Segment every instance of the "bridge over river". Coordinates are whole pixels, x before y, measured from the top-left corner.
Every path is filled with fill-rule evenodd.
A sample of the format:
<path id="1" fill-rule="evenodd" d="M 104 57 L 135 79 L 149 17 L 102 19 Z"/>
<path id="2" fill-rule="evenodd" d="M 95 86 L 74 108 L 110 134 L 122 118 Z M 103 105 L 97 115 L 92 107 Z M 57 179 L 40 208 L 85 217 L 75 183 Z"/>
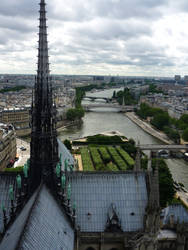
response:
<path id="1" fill-rule="evenodd" d="M 118 110 L 116 111 L 125 112 L 132 112 L 134 110 L 135 106 L 126 106 L 120 105 L 116 103 L 93 103 L 89 104 L 82 104 L 82 108 L 83 107 L 85 111 L 90 111 L 91 109 L 98 108 L 114 108 Z"/>
<path id="2" fill-rule="evenodd" d="M 84 96 L 83 99 L 88 99 L 92 101 L 101 100 L 103 100 L 107 102 L 108 103 L 112 101 L 112 98 L 104 97 L 90 96 Z"/>
<path id="3" fill-rule="evenodd" d="M 151 144 L 148 144 L 144 145 L 137 145 L 139 146 L 136 146 L 142 150 L 156 151 L 163 150 L 177 151 L 184 150 L 188 150 L 188 145 L 177 145 L 173 144 L 167 145 L 157 145 Z"/>

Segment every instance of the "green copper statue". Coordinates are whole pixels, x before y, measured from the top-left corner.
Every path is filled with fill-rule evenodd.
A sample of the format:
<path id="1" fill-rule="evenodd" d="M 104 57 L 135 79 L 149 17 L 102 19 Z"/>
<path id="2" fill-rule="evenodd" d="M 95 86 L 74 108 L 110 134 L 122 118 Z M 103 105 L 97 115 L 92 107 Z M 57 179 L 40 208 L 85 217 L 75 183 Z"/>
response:
<path id="1" fill-rule="evenodd" d="M 68 169 L 70 172 L 71 168 L 70 159 L 68 159 Z"/>
<path id="2" fill-rule="evenodd" d="M 62 167 L 62 153 L 60 153 L 60 164 Z"/>
<path id="3" fill-rule="evenodd" d="M 19 189 L 21 189 L 22 180 L 20 175 L 17 175 L 16 179 L 17 183 L 18 190 Z"/>
<path id="4" fill-rule="evenodd" d="M 61 185 L 63 189 L 65 189 L 66 183 L 66 178 L 64 174 L 63 174 L 61 178 Z"/>
<path id="5" fill-rule="evenodd" d="M 28 165 L 26 164 L 24 164 L 23 173 L 24 171 L 24 177 L 27 178 L 28 178 Z"/>
<path id="6" fill-rule="evenodd" d="M 73 205 L 73 210 L 76 210 L 76 202 L 74 202 Z"/>
<path id="7" fill-rule="evenodd" d="M 30 165 L 30 158 L 28 158 L 27 163 L 28 169 Z"/>
<path id="8" fill-rule="evenodd" d="M 66 172 L 68 169 L 68 163 L 66 158 L 64 162 L 65 170 Z"/>
<path id="9" fill-rule="evenodd" d="M 13 185 L 10 185 L 9 188 L 9 196 L 12 201 L 14 199 L 13 190 Z"/>
<path id="10" fill-rule="evenodd" d="M 6 211 L 6 209 L 3 203 L 2 202 L 1 207 L 2 211 Z"/>
<path id="11" fill-rule="evenodd" d="M 57 163 L 56 168 L 56 174 L 59 179 L 61 171 L 61 167 L 60 163 Z"/>
<path id="12" fill-rule="evenodd" d="M 70 200 L 71 196 L 71 184 L 69 182 L 67 193 L 67 199 Z"/>

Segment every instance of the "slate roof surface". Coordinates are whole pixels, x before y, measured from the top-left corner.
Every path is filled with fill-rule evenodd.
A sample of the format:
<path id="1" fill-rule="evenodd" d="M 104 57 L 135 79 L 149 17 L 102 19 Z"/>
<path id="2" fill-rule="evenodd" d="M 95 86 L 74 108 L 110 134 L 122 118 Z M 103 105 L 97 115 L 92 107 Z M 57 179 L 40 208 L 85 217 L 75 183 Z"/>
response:
<path id="1" fill-rule="evenodd" d="M 62 210 L 48 189 L 44 184 L 38 194 L 34 197 L 32 196 L 16 220 L 7 232 L 0 247 L 0 250 L 11 250 L 15 249 L 15 245 L 10 242 L 15 242 L 19 243 L 16 247 L 21 250 L 53 250 L 51 249 L 60 250 L 73 250 L 74 244 L 74 231 L 68 221 Z M 20 230 L 19 235 L 15 235 L 16 228 Z"/>
<path id="2" fill-rule="evenodd" d="M 74 159 L 72 155 L 66 147 L 61 141 L 61 140 L 58 139 L 58 144 L 59 148 L 58 146 L 59 152 L 59 156 L 61 152 L 62 154 L 62 170 L 66 169 L 65 168 L 65 159 L 67 159 L 70 165 L 74 165 Z"/>
<path id="3" fill-rule="evenodd" d="M 5 206 L 6 211 L 6 215 L 8 218 L 9 221 L 9 214 L 11 206 L 11 202 L 9 196 L 9 189 L 10 185 L 13 185 L 13 188 L 16 192 L 16 175 L 8 173 L 1 173 L 0 176 L 0 232 L 2 232 L 4 227 L 3 220 L 3 213 L 1 208 L 3 204 L 4 208 Z M 15 198 L 14 199 L 15 201 Z"/>
<path id="4" fill-rule="evenodd" d="M 88 173 L 71 172 L 68 179 L 71 184 L 72 189 L 71 200 L 72 203 L 76 202 L 76 223 L 82 232 L 100 232 L 104 231 L 107 219 L 108 210 L 111 204 L 115 204 L 117 213 L 121 221 L 121 225 L 124 232 L 128 232 L 143 229 L 143 220 L 145 212 L 145 207 L 147 206 L 148 198 L 146 185 L 145 172 L 136 173 L 104 173 Z"/>
<path id="5" fill-rule="evenodd" d="M 166 208 L 162 210 L 162 214 L 164 217 L 163 219 L 163 223 L 164 225 L 169 223 L 170 219 L 170 216 L 173 215 L 174 217 L 174 221 L 177 222 L 177 219 L 180 223 L 184 222 L 188 223 L 188 213 L 186 209 L 180 204 L 175 204 L 170 206 L 169 206 Z"/>
<path id="6" fill-rule="evenodd" d="M 0 245 L 0 250 L 11 250 L 16 249 L 22 233 L 24 229 L 26 222 L 35 200 L 39 191 L 38 189 L 29 200 L 22 210 L 22 211 L 10 228 L 7 230 L 2 242 Z"/>

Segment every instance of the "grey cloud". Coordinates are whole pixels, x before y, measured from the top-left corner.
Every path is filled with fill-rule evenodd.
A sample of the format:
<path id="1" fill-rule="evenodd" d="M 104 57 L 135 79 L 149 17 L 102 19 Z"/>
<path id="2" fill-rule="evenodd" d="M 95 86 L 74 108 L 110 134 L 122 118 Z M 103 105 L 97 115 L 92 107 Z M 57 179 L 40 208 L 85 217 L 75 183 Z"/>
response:
<path id="1" fill-rule="evenodd" d="M 39 0 L 31 0 L 33 1 L 25 0 L 1 0 L 1 3 L 0 14 L 6 16 L 22 16 L 27 17 L 27 18 L 31 16 L 35 16 L 37 15 L 38 5 Z"/>
<path id="2" fill-rule="evenodd" d="M 138 39 L 140 40 L 135 40 L 129 41 L 126 46 L 126 51 L 128 58 L 129 56 L 131 60 L 133 60 L 136 65 L 144 66 L 146 65 L 155 66 L 153 65 L 164 66 L 171 66 L 175 65 L 175 58 L 169 57 L 167 56 L 166 51 L 167 47 L 165 46 L 160 46 L 152 43 L 150 39 Z"/>
<path id="3" fill-rule="evenodd" d="M 80 38 L 76 46 L 74 43 L 67 45 L 56 46 L 55 44 L 51 47 L 57 47 L 62 49 L 56 50 L 52 50 L 52 59 L 54 55 L 53 63 L 67 63 L 73 65 L 84 65 L 88 64 L 93 65 L 102 63 L 112 65 L 128 65 L 133 66 L 133 65 L 142 67 L 149 66 L 157 66 L 170 67 L 175 65 L 175 58 L 169 57 L 165 54 L 166 47 L 160 47 L 155 45 L 148 39 L 139 38 L 137 39 L 132 39 L 127 42 L 123 40 L 118 39 L 106 40 L 100 40 L 85 39 L 85 44 L 81 43 L 82 39 Z M 57 58 L 56 55 L 60 55 Z"/>
<path id="4" fill-rule="evenodd" d="M 84 23 L 75 28 L 73 27 L 71 31 L 72 34 L 76 36 L 82 36 L 86 38 L 88 37 L 95 40 L 102 39 L 106 40 L 111 39 L 109 40 L 116 39 L 124 39 L 126 40 L 132 38 L 130 37 L 135 37 L 135 38 L 141 35 L 151 35 L 151 29 L 149 25 L 145 23 L 141 22 L 137 22 L 136 20 L 129 21 L 125 21 L 109 20 L 96 19 L 94 22 Z"/>
<path id="5" fill-rule="evenodd" d="M 143 1 L 137 0 L 131 0 L 133 1 L 125 0 L 121 0 L 117 1 L 111 0 L 106 0 L 102 1 L 98 0 L 96 2 L 95 0 L 96 6 L 96 15 L 97 13 L 101 16 L 107 16 L 119 19 L 131 18 L 132 17 L 153 18 L 156 16 L 160 15 L 160 11 L 156 8 L 164 4 L 168 1 L 160 0 L 159 1 L 153 0 L 141 0 Z"/>
<path id="6" fill-rule="evenodd" d="M 143 1 L 137 0 L 96 0 L 92 1 L 88 0 L 79 0 L 75 1 L 65 0 L 60 4 L 55 6 L 53 2 L 49 1 L 50 14 L 53 18 L 60 19 L 67 21 L 75 21 L 79 22 L 82 21 L 91 20 L 94 18 L 99 17 L 103 18 L 124 19 L 135 18 L 140 19 L 155 19 L 160 17 L 161 15 L 160 7 L 168 2 L 167 0 L 141 0 Z"/>
<path id="7" fill-rule="evenodd" d="M 6 29 L 13 30 L 19 32 L 26 33 L 30 32 L 35 31 L 35 27 L 33 27 L 33 23 L 31 22 L 26 21 L 28 20 L 24 20 L 20 18 L 10 17 L 9 16 L 5 17 L 4 17 L 0 15 L 0 28 L 2 29 Z"/>
<path id="8" fill-rule="evenodd" d="M 169 0 L 168 3 L 167 7 L 167 11 L 171 11 L 176 13 L 181 12 L 188 12 L 188 4 L 187 0 L 181 0 L 175 1 L 173 0 Z"/>
<path id="9" fill-rule="evenodd" d="M 57 26 L 62 34 L 62 38 L 58 41 L 54 34 L 50 45 L 50 61 L 53 65 L 53 68 L 63 65 L 79 67 L 84 69 L 89 65 L 94 70 L 102 64 L 108 68 L 128 66 L 132 68 L 137 67 L 144 70 L 145 68 L 162 68 L 174 66 L 176 62 L 175 58 L 168 56 L 166 52 L 167 47 L 156 45 L 152 38 L 153 37 L 152 28 L 153 23 L 163 15 L 168 2 L 173 0 L 88 0 L 58 0 L 46 0 L 50 30 L 49 31 L 49 40 L 51 41 L 51 31 L 55 32 Z M 37 50 L 33 48 L 29 41 L 33 38 L 34 33 L 36 37 L 36 48 L 37 46 L 37 30 L 38 21 L 37 19 L 39 6 L 38 5 L 39 0 L 1 0 L 0 17 L 0 53 L 4 59 L 9 58 L 9 61 L 16 64 L 16 62 L 32 62 L 36 60 L 31 54 L 26 55 L 31 48 L 37 55 Z M 186 7 L 186 1 L 180 0 L 179 8 Z"/>

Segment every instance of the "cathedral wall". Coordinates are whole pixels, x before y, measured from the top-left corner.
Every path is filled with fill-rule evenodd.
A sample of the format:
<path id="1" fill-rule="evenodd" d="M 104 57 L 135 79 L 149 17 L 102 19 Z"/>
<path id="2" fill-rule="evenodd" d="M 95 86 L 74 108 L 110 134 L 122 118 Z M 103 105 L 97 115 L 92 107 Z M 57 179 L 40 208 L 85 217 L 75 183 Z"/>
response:
<path id="1" fill-rule="evenodd" d="M 128 247 L 128 240 L 134 235 L 129 236 L 131 235 L 127 233 L 87 233 L 82 234 L 78 235 L 77 242 L 75 249 L 76 250 L 132 250 L 132 249 Z"/>
<path id="2" fill-rule="evenodd" d="M 125 249 L 122 243 L 120 244 L 114 243 L 116 244 L 107 243 L 103 244 L 99 243 L 97 244 L 84 244 L 81 246 L 80 246 L 79 250 L 125 250 L 126 248 Z"/>
<path id="3" fill-rule="evenodd" d="M 163 241 L 159 241 L 158 244 L 158 250 L 177 250 L 176 241 L 171 241 L 165 240 Z"/>

